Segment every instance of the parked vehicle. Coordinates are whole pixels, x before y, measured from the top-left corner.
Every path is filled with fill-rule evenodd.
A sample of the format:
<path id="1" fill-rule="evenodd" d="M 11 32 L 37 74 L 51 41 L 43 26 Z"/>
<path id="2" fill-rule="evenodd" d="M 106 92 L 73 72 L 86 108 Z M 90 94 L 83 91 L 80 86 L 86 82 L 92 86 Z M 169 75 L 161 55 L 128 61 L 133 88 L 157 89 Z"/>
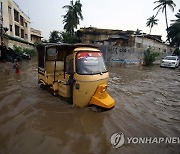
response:
<path id="1" fill-rule="evenodd" d="M 113 98 L 108 94 L 107 89 L 107 85 L 109 74 L 107 70 L 103 59 L 102 54 L 98 48 L 94 46 L 81 44 L 69 45 L 71 44 L 53 44 L 45 43 L 47 44 L 42 44 L 37 47 L 38 55 L 38 81 L 41 87 L 47 87 L 52 90 L 54 95 L 58 95 L 68 99 L 75 105 L 79 107 L 84 107 L 89 105 L 94 106 L 98 108 L 109 109 L 113 108 L 115 106 L 115 102 Z"/>
<path id="2" fill-rule="evenodd" d="M 31 55 L 26 53 L 27 52 L 23 52 L 21 55 L 22 58 L 28 60 L 32 59 L 31 58 Z"/>
<path id="3" fill-rule="evenodd" d="M 166 57 L 162 59 L 161 64 L 160 66 L 163 67 L 176 68 L 179 66 L 179 60 L 178 56 L 166 56 Z"/>

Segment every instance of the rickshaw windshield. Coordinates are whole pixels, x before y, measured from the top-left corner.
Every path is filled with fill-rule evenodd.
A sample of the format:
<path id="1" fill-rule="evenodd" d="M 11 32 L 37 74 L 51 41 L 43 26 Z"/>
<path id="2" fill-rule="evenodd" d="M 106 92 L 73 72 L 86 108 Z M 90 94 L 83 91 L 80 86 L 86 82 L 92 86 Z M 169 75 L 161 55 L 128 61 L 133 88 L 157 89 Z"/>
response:
<path id="1" fill-rule="evenodd" d="M 102 53 L 98 52 L 79 52 L 77 55 L 76 59 L 77 63 L 76 68 L 76 72 L 79 74 L 88 74 L 90 75 L 102 73 L 108 72 L 107 71 L 102 55 Z"/>

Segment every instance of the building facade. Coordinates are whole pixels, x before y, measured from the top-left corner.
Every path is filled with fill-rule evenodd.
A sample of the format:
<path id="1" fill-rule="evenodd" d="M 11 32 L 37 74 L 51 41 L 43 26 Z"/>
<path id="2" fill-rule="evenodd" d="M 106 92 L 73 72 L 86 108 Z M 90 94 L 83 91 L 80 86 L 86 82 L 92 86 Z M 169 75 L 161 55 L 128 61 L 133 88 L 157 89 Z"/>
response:
<path id="1" fill-rule="evenodd" d="M 1 43 L 3 41 L 5 45 L 12 48 L 13 45 L 19 45 L 23 47 L 28 47 L 32 46 L 34 42 L 33 43 L 34 38 L 32 41 L 31 33 L 34 36 L 36 32 L 31 32 L 30 19 L 20 8 L 13 0 L 0 0 L 1 6 L 1 28 L 2 26 L 4 30 L 6 28 L 9 30 L 5 33 L 4 31 L 1 32 L 1 36 L 3 35 L 5 37 L 1 37 Z M 41 32 L 39 30 L 38 32 L 37 36 L 41 35 Z M 41 39 L 41 36 L 40 37 Z"/>
<path id="2" fill-rule="evenodd" d="M 133 63 L 140 64 L 143 62 L 144 56 L 144 51 L 149 48 L 149 47 L 153 49 L 157 52 L 159 52 L 159 56 L 156 59 L 155 63 L 160 63 L 161 58 L 167 55 L 172 55 L 174 50 L 175 49 L 171 47 L 167 44 L 161 40 L 161 36 L 159 35 L 151 35 L 143 33 L 143 34 L 138 35 L 133 31 L 129 30 L 127 31 L 117 30 L 105 29 L 101 29 L 90 27 L 88 28 L 81 28 L 77 33 L 79 40 L 79 42 L 83 43 L 94 44 L 98 45 L 103 53 L 104 58 L 106 63 L 113 65 L 131 64 Z"/>
<path id="3" fill-rule="evenodd" d="M 41 41 L 41 37 L 42 39 L 41 35 L 41 31 L 39 30 L 37 30 L 33 28 L 30 29 L 31 33 L 31 42 L 34 43 L 40 43 Z"/>
<path id="4" fill-rule="evenodd" d="M 100 46 L 102 45 L 111 46 L 117 46 L 121 48 L 127 48 L 133 50 L 138 50 L 138 51 L 146 49 L 150 47 L 154 49 L 159 52 L 166 52 L 168 53 L 173 52 L 174 49 L 168 45 L 163 42 L 160 35 L 152 35 L 146 34 L 136 35 L 134 31 L 129 30 L 125 31 L 120 30 L 102 29 L 95 28 L 91 27 L 87 28 L 80 28 L 80 29 L 77 34 L 79 39 L 79 42 L 83 43 L 94 44 L 94 43 Z"/>
<path id="5" fill-rule="evenodd" d="M 155 51 L 159 52 L 172 53 L 174 50 L 175 49 L 171 47 L 163 42 L 162 41 L 161 39 L 157 39 L 157 38 L 150 35 L 135 35 L 134 37 L 133 35 L 134 42 L 133 47 L 137 49 L 146 49 L 150 47 L 154 49 Z M 159 37 L 161 37 L 160 35 Z"/>
<path id="6" fill-rule="evenodd" d="M 89 28 L 81 28 L 77 31 L 77 35 L 80 43 L 81 42 L 87 44 L 95 43 L 97 41 L 105 40 L 109 39 L 112 35 L 120 34 L 119 33 L 123 31 L 121 30 L 116 30 L 104 29 L 100 29 L 92 27 L 87 27 Z"/>

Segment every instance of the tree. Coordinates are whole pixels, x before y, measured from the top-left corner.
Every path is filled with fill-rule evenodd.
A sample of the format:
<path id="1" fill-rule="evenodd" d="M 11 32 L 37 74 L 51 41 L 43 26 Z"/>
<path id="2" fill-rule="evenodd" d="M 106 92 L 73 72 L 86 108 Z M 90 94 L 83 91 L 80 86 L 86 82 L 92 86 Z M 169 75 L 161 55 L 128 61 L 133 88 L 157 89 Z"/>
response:
<path id="1" fill-rule="evenodd" d="M 171 41 L 170 45 L 173 46 L 177 47 L 178 49 L 180 46 L 180 9 L 179 12 L 175 15 L 177 19 L 175 20 L 171 20 L 175 23 L 171 24 L 171 25 L 168 29 L 168 37 L 169 37 Z"/>
<path id="2" fill-rule="evenodd" d="M 166 32 L 168 28 L 167 13 L 167 7 L 169 7 L 173 10 L 171 11 L 174 11 L 174 7 L 177 5 L 172 1 L 174 0 L 160 0 L 153 2 L 158 4 L 154 9 L 154 10 L 158 9 L 157 13 L 155 17 L 156 17 L 160 10 L 162 10 L 162 14 L 164 12 L 165 13 L 166 27 L 167 27 Z M 169 37 L 168 39 L 169 43 L 170 43 Z"/>
<path id="3" fill-rule="evenodd" d="M 82 6 L 82 3 L 81 5 L 80 0 L 77 0 L 74 4 L 73 0 L 71 0 L 70 3 L 70 5 L 67 5 L 63 6 L 63 9 L 67 9 L 67 13 L 63 16 L 64 20 L 63 21 L 64 25 L 64 29 L 67 30 L 65 31 L 72 35 L 74 34 L 74 30 L 77 29 L 77 25 L 81 24 L 80 23 L 80 20 L 83 20 L 82 9 L 81 10 Z"/>
<path id="4" fill-rule="evenodd" d="M 152 27 L 155 25 L 157 25 L 157 23 L 158 19 L 154 19 L 156 18 L 154 15 L 149 18 L 147 20 L 146 26 L 149 27 L 150 27 L 150 30 L 149 34 L 151 34 Z"/>
<path id="5" fill-rule="evenodd" d="M 135 31 L 136 36 L 137 35 L 141 35 L 142 34 L 142 30 L 138 29 Z"/>
<path id="6" fill-rule="evenodd" d="M 76 34 L 73 34 L 73 35 L 66 32 L 61 32 L 61 36 L 63 44 L 64 43 L 77 43 L 77 39 Z"/>
<path id="7" fill-rule="evenodd" d="M 159 54 L 159 53 L 154 51 L 152 48 L 148 48 L 148 49 L 144 51 L 144 65 L 147 66 L 154 64 L 153 63 L 156 59 L 157 56 L 158 58 Z"/>
<path id="8" fill-rule="evenodd" d="M 175 20 L 170 20 L 177 23 L 180 23 L 180 8 L 179 11 L 175 16 L 177 19 Z"/>
<path id="9" fill-rule="evenodd" d="M 51 32 L 50 33 L 49 42 L 52 43 L 57 43 L 61 41 L 60 32 L 55 30 Z"/>
<path id="10" fill-rule="evenodd" d="M 44 39 L 43 38 L 41 42 L 44 43 L 48 43 L 48 40 Z"/>

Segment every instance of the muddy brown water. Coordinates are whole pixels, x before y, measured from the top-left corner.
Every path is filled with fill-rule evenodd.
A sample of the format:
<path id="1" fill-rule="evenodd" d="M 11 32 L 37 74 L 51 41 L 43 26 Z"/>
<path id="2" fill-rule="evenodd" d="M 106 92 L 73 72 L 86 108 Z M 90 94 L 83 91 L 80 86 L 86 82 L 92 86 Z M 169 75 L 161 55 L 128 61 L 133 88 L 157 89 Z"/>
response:
<path id="1" fill-rule="evenodd" d="M 53 97 L 49 92 L 41 90 L 37 83 L 37 67 L 36 58 L 28 62 L 23 62 L 20 74 L 16 74 L 12 67 L 12 63 L 0 64 L 0 154 L 50 154 L 56 154 L 63 153 L 67 154 L 74 153 L 123 153 L 136 154 L 143 153 L 172 154 L 180 152 L 180 148 L 179 144 L 128 144 L 126 140 L 124 145 L 118 149 L 112 147 L 110 139 L 112 134 L 118 132 L 123 132 L 126 137 L 180 137 L 180 68 L 174 70 L 172 69 L 160 68 L 159 66 L 145 67 L 137 66 L 115 67 L 109 67 L 110 76 L 109 85 L 109 92 L 116 102 L 115 108 L 109 111 L 98 113 L 94 112 L 89 108 L 78 108 L 71 105 L 57 97 Z"/>

